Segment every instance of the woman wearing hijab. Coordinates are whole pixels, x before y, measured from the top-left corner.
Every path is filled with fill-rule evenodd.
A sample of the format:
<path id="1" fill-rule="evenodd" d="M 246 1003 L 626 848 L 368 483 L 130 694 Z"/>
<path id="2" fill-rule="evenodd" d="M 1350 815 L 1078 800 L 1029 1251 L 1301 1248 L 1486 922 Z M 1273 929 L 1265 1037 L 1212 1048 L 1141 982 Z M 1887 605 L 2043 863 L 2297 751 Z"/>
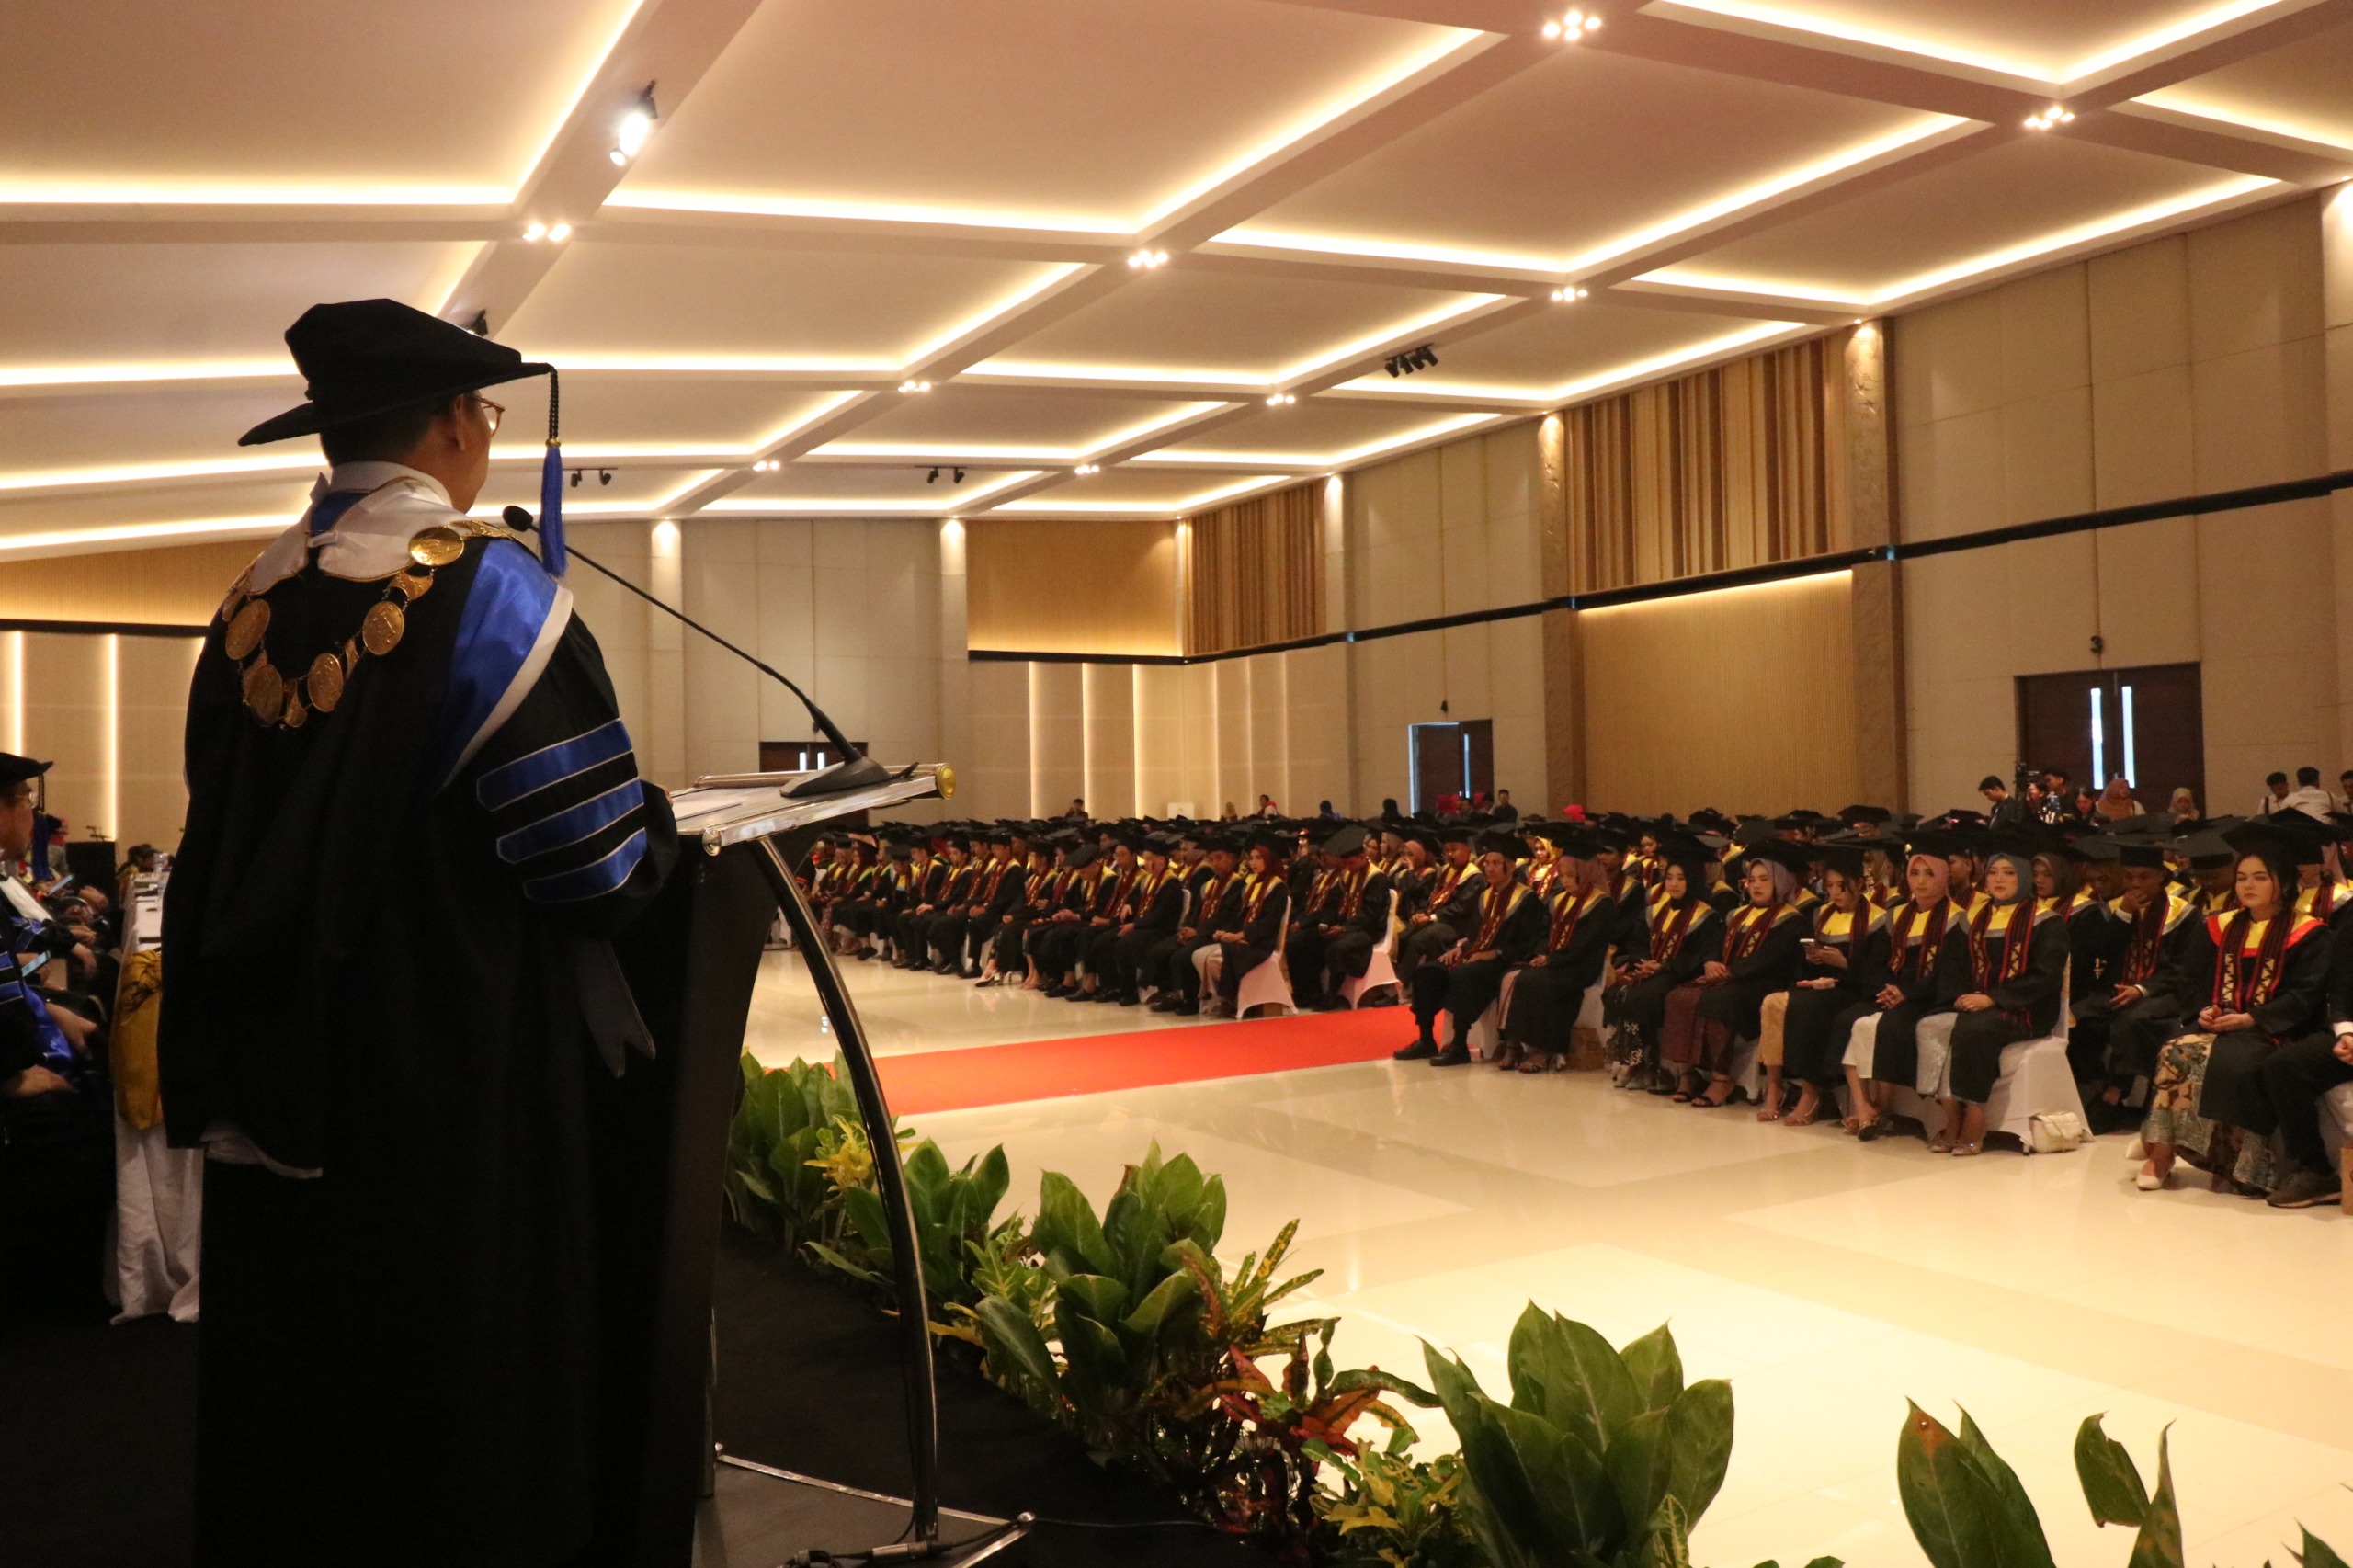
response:
<path id="1" fill-rule="evenodd" d="M 1950 891 L 1949 835 L 1933 833 L 1915 838 L 1905 865 L 1909 899 L 1890 915 L 1888 974 L 1872 999 L 1873 1008 L 1850 1024 L 1842 1060 L 1850 1093 L 1850 1112 L 1844 1124 L 1866 1142 L 1881 1135 L 1890 1119 L 1886 1104 L 1894 1085 L 1911 1086 L 1918 1067 L 1917 1028 L 1922 1019 L 1946 1010 L 1969 983 L 1965 915 Z"/>
<path id="2" fill-rule="evenodd" d="M 1213 950 L 1219 954 L 1218 995 L 1230 1009 L 1235 1006 L 1242 978 L 1279 951 L 1288 924 L 1290 895 L 1284 855 L 1290 841 L 1288 835 L 1263 829 L 1251 839 L 1247 860 L 1248 873 L 1242 886 L 1239 907 L 1240 924 L 1234 928 L 1213 932 Z"/>
<path id="3" fill-rule="evenodd" d="M 2267 1194 L 2280 1179 L 2271 1136 L 2279 1119 L 2263 1082 L 2263 1066 L 2285 1043 L 2325 1030 L 2334 941 L 2325 922 L 2294 913 L 2294 855 L 2283 833 L 2266 824 L 2248 823 L 2225 834 L 2238 856 L 2234 873 L 2234 910 L 2208 916 L 2188 947 L 2185 1005 L 2197 1004 L 2196 1032 L 2175 1039 L 2162 1051 L 2142 1139 L 2149 1155 L 2135 1183 L 2143 1191 L 2165 1187 L 2177 1156 L 2210 1170 L 2217 1188 Z"/>
<path id="4" fill-rule="evenodd" d="M 2000 1074 L 2002 1051 L 2011 1043 L 2050 1036 L 2059 1022 L 2068 956 L 2066 921 L 2044 915 L 2034 893 L 2034 851 L 2007 841 L 1993 846 L 1981 862 L 1983 902 L 1970 919 L 1966 937 L 1972 974 L 1970 987 L 1954 999 L 1947 1046 L 1941 1053 L 1925 1050 L 1920 1090 L 1938 1098 L 1945 1113 L 1944 1128 L 1929 1139 L 1929 1152 L 1972 1157 L 1982 1153 L 1986 1103 Z"/>
<path id="5" fill-rule="evenodd" d="M 1695 979 L 1669 998 L 1665 1025 L 1661 1033 L 1661 1056 L 1679 1073 L 1675 1100 L 1711 1109 L 1730 1103 L 1738 1090 L 1727 1070 L 1735 1040 L 1756 1039 L 1761 1028 L 1761 1008 L 1765 996 L 1786 988 L 1797 975 L 1807 922 L 1794 902 L 1807 857 L 1803 846 L 1769 837 L 1747 847 L 1739 858 L 1739 880 L 1745 899 L 1725 916 L 1722 943 Z M 1704 1093 L 1698 1086 L 1702 1071 L 1711 1080 Z"/>
<path id="6" fill-rule="evenodd" d="M 1816 1122 L 1823 1096 L 1834 1093 L 1845 1075 L 1841 1059 L 1855 1020 L 1875 1010 L 1877 994 L 1887 983 L 1890 915 L 1868 896 L 1863 849 L 1824 845 L 1824 899 L 1815 911 L 1812 938 L 1803 946 L 1804 970 L 1787 994 L 1781 1074 L 1800 1084 L 1800 1100 L 1784 1119 L 1785 1125 L 1802 1127 Z M 1766 1111 L 1779 1110 L 1777 1085 L 1769 1084 Z"/>
<path id="7" fill-rule="evenodd" d="M 1660 847 L 1662 873 L 1658 895 L 1650 902 L 1643 943 L 1629 963 L 1621 962 L 1616 983 L 1604 993 L 1605 1023 L 1612 1028 L 1628 1070 L 1620 1084 L 1665 1095 L 1673 1091 L 1673 1080 L 1655 1072 L 1657 1044 L 1670 994 L 1697 975 L 1714 946 L 1719 915 L 1704 895 L 1710 851 L 1695 839 L 1673 835 Z"/>
<path id="8" fill-rule="evenodd" d="M 1504 1025 L 1505 1043 L 1498 1064 L 1531 1074 L 1560 1070 L 1567 1065 L 1573 1033 L 1586 992 L 1602 972 L 1617 926 L 1618 904 L 1607 873 L 1596 858 L 1602 846 L 1591 833 L 1565 824 L 1544 824 L 1532 830 L 1552 850 L 1550 893 L 1544 898 L 1547 932 L 1544 947 L 1517 973 Z"/>
<path id="9" fill-rule="evenodd" d="M 2130 784 L 2121 775 L 2112 778 L 2096 800 L 2090 820 L 2097 822 L 2117 822 L 2145 814 L 2145 808 L 2133 797 Z"/>
<path id="10" fill-rule="evenodd" d="M 2185 786 L 2176 788 L 2169 798 L 2168 812 L 2172 821 L 2177 827 L 2181 824 L 2202 820 L 2203 814 L 2192 791 Z"/>

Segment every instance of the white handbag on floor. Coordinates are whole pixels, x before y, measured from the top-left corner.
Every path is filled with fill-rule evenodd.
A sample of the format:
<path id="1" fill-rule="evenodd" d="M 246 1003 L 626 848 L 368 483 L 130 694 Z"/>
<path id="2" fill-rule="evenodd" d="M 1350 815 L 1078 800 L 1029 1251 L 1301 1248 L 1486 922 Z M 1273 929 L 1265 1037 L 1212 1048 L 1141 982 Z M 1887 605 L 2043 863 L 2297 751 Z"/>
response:
<path id="1" fill-rule="evenodd" d="M 2089 1141 L 2089 1131 L 2083 1118 L 2072 1111 L 2056 1111 L 2035 1114 L 2029 1120 L 2029 1144 L 2033 1153 L 2051 1153 L 2073 1150 Z"/>

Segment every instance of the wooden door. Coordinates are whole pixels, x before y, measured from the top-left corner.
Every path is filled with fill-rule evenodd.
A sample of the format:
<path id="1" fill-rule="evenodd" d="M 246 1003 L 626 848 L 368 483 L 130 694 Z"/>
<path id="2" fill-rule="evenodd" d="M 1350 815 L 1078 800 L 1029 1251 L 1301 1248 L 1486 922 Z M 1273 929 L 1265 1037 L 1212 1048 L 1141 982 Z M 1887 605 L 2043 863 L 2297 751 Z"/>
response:
<path id="1" fill-rule="evenodd" d="M 1463 725 L 1452 722 L 1436 722 L 1409 725 L 1412 769 L 1412 811 L 1435 811 L 1443 798 L 1465 794 L 1467 779 L 1464 757 Z"/>
<path id="2" fill-rule="evenodd" d="M 2126 777 L 2135 798 L 2150 812 L 2163 812 L 2174 789 L 2187 786 L 2205 804 L 2200 667 L 2195 663 L 2018 676 L 2017 683 L 2018 759 L 2032 768 L 2063 767 L 2075 781 L 2096 790 L 2113 777 Z"/>
<path id="3" fill-rule="evenodd" d="M 1491 719 L 1462 722 L 1464 746 L 1464 774 L 1468 794 L 1473 799 L 1483 794 L 1492 805 L 1495 786 L 1493 727 Z"/>

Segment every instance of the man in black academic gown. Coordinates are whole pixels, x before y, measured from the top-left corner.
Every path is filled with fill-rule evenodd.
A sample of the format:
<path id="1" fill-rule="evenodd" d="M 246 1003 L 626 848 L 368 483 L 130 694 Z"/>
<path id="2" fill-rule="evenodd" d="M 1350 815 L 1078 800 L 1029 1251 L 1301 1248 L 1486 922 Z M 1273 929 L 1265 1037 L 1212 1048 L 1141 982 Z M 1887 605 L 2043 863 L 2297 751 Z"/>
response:
<path id="1" fill-rule="evenodd" d="M 651 1266 L 618 1253 L 604 1215 L 664 1174 L 608 1146 L 650 1075 L 623 1068 L 643 1031 L 608 941 L 655 897 L 676 851 L 667 798 L 642 779 L 597 646 L 563 588 L 504 528 L 471 521 L 499 410 L 481 389 L 547 370 L 489 341 L 386 300 L 314 307 L 286 334 L 311 400 L 246 434 L 246 443 L 319 434 L 332 467 L 307 510 L 234 584 L 205 638 L 190 691 L 187 734 L 188 821 L 165 918 L 172 970 L 160 1023 L 160 1065 L 171 1141 L 207 1151 L 195 1554 L 199 1565 L 541 1564 L 613 1562 L 645 1354 L 619 1303 Z"/>

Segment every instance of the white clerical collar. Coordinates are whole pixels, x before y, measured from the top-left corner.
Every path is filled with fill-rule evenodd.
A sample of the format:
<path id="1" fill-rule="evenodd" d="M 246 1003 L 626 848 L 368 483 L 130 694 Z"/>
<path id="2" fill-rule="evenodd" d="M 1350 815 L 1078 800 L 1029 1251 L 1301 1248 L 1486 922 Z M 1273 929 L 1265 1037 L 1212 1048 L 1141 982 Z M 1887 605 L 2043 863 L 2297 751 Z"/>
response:
<path id="1" fill-rule="evenodd" d="M 422 484 L 444 506 L 453 505 L 445 485 L 434 476 L 403 464 L 375 460 L 335 464 L 328 474 L 319 477 L 312 491 L 313 504 L 331 494 L 342 492 L 372 492 L 398 479 L 410 479 Z"/>

